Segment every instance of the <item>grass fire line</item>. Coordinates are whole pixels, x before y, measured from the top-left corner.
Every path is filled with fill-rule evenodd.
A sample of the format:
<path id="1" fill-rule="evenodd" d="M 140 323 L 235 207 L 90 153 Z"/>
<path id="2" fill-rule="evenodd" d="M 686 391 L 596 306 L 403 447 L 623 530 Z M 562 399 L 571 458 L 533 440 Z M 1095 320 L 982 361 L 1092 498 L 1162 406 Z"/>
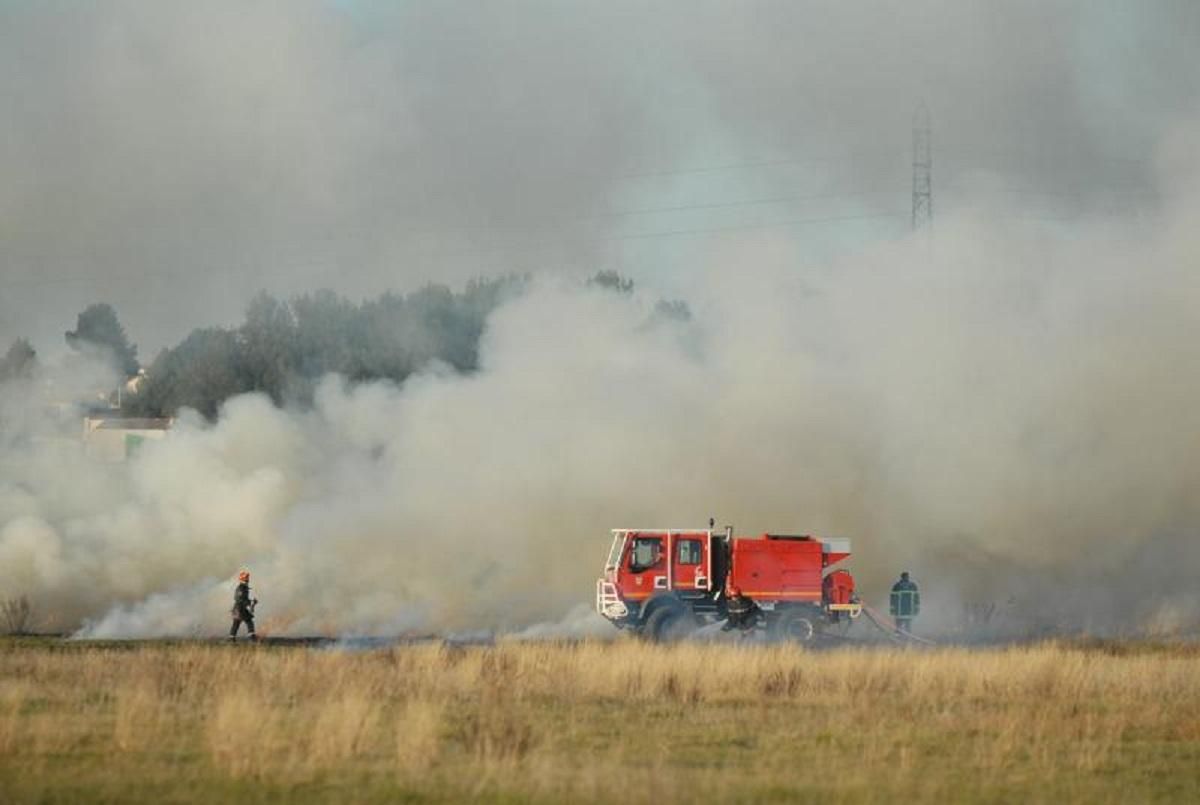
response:
<path id="1" fill-rule="evenodd" d="M 751 647 L 703 644 L 504 642 L 491 647 L 411 646 L 353 652 L 270 646 L 247 650 L 208 643 L 92 643 L 10 638 L 0 643 L 0 791 L 7 802 L 91 799 L 129 802 L 261 800 L 450 801 L 478 798 L 512 801 L 761 801 L 824 797 L 844 802 L 888 799 L 1118 802 L 1153 799 L 1189 800 L 1200 794 L 1200 647 L 1178 644 L 1054 644 L 986 649 L 808 651 L 789 645 Z"/>

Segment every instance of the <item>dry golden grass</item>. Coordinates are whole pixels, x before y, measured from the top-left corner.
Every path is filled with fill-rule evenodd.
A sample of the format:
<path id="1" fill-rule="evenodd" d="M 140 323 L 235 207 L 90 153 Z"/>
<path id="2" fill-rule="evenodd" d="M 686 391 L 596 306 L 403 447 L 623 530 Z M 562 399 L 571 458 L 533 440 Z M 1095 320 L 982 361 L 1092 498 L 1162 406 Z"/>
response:
<path id="1" fill-rule="evenodd" d="M 1156 650 L 1048 645 L 1001 649 L 803 651 L 794 647 L 652 646 L 639 643 L 503 644 L 493 648 L 403 647 L 367 652 L 195 644 L 89 645 L 26 641 L 0 642 L 0 801 L 224 801 L 231 798 L 286 801 L 669 801 L 882 801 L 901 797 L 955 801 L 1200 801 L 1200 651 L 1184 647 Z"/>

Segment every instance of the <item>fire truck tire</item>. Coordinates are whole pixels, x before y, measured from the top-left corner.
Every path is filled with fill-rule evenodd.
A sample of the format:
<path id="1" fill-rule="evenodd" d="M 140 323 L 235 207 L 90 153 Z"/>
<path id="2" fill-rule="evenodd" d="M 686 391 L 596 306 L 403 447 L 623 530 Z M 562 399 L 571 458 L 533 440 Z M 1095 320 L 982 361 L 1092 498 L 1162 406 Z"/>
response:
<path id="1" fill-rule="evenodd" d="M 801 609 L 794 609 L 782 612 L 773 625 L 773 636 L 778 639 L 804 643 L 812 641 L 818 631 L 816 615 Z"/>
<path id="2" fill-rule="evenodd" d="M 680 607 L 671 605 L 658 608 L 647 618 L 644 633 L 652 642 L 673 642 L 684 638 L 690 634 L 695 628 L 694 620 L 687 611 Z"/>

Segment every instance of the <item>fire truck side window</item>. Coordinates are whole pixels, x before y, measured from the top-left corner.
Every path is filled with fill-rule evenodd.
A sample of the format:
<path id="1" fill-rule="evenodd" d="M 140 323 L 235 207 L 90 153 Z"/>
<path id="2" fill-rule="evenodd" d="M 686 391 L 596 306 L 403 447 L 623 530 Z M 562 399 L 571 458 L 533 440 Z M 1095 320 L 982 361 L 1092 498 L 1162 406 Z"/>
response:
<path id="1" fill-rule="evenodd" d="M 699 540 L 686 539 L 678 541 L 677 560 L 678 565 L 697 565 L 701 564 L 701 544 Z"/>
<path id="2" fill-rule="evenodd" d="M 637 537 L 634 542 L 631 554 L 630 569 L 637 572 L 651 568 L 659 562 L 661 555 L 661 538 Z"/>

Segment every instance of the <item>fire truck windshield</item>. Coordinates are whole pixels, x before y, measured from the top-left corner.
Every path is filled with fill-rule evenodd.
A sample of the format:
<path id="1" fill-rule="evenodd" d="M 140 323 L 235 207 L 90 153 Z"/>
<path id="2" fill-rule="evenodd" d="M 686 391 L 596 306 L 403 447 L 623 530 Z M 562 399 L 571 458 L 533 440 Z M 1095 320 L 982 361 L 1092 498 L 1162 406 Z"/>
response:
<path id="1" fill-rule="evenodd" d="M 634 539 L 630 569 L 634 572 L 641 572 L 658 564 L 661 554 L 661 538 L 655 537 L 639 537 Z"/>

